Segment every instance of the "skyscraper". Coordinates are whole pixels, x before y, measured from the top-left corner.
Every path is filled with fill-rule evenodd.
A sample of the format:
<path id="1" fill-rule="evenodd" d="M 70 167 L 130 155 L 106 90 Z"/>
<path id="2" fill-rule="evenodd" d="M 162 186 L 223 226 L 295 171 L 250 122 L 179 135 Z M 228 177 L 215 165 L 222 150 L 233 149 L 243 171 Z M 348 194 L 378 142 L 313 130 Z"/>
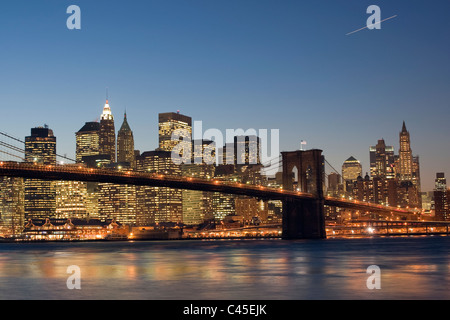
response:
<path id="1" fill-rule="evenodd" d="M 25 200 L 24 205 L 25 215 L 25 219 L 44 219 L 52 217 L 55 213 L 56 204 L 55 199 L 55 186 L 53 181 L 33 179 L 25 179 Z M 43 165 L 56 165 L 56 138 L 53 134 L 52 130 L 46 127 L 31 128 L 31 135 L 25 138 L 25 158 L 26 162 L 42 164 Z"/>
<path id="2" fill-rule="evenodd" d="M 191 137 L 192 133 L 192 121 L 191 117 L 183 115 L 178 112 L 176 113 L 171 112 L 169 113 L 159 113 L 159 149 L 163 151 L 169 151 L 171 152 L 174 147 L 179 144 L 180 141 L 172 140 L 172 135 L 176 132 L 185 137 Z"/>
<path id="3" fill-rule="evenodd" d="M 31 129 L 31 135 L 25 138 L 25 161 L 31 163 L 36 163 L 46 165 L 56 165 L 56 138 L 53 134 L 53 131 L 46 126 L 43 127 L 37 127 Z"/>
<path id="4" fill-rule="evenodd" d="M 87 184 L 93 182 L 73 181 L 67 181 L 59 180 L 54 182 L 55 188 L 55 196 L 56 208 L 54 217 L 58 219 L 71 219 L 76 218 L 83 219 L 87 217 L 89 212 L 86 210 L 87 196 Z M 80 166 L 80 164 L 64 164 L 65 167 L 71 167 L 76 168 Z M 89 214 L 93 214 L 90 211 Z"/>
<path id="5" fill-rule="evenodd" d="M 370 171 L 372 178 L 376 177 L 389 179 L 394 178 L 394 150 L 393 146 L 386 146 L 384 139 L 379 139 L 376 146 L 370 146 Z"/>
<path id="6" fill-rule="evenodd" d="M 413 159 L 411 147 L 410 142 L 410 135 L 406 128 L 405 122 L 403 122 L 402 130 L 399 135 L 400 139 L 399 160 L 399 164 L 398 173 L 400 181 L 412 181 L 413 163 Z"/>
<path id="7" fill-rule="evenodd" d="M 165 187 L 136 186 L 137 198 L 137 206 L 136 215 L 137 225 L 148 225 L 153 223 L 170 222 L 182 222 L 182 190 Z M 179 165 L 174 164 L 171 158 L 171 152 L 159 150 L 143 152 L 137 159 L 137 171 L 141 172 L 173 175 L 181 175 L 181 170 Z"/>
<path id="8" fill-rule="evenodd" d="M 24 224 L 24 179 L 19 177 L 14 177 L 0 176 L 0 201 L 1 205 L 0 212 L 0 233 L 14 235 L 20 233 Z"/>
<path id="9" fill-rule="evenodd" d="M 116 144 L 115 133 L 114 118 L 111 111 L 108 100 L 106 100 L 101 116 L 99 132 L 99 150 L 101 155 L 105 155 L 109 157 L 112 163 L 116 161 Z"/>
<path id="10" fill-rule="evenodd" d="M 410 135 L 406 128 L 405 122 L 403 121 L 402 129 L 399 135 L 400 141 L 399 155 L 396 164 L 396 174 L 399 180 L 400 188 L 399 187 L 400 199 L 405 199 L 402 201 L 400 200 L 400 205 L 421 208 L 420 185 L 420 171 L 419 156 L 413 156 L 411 148 Z"/>
<path id="11" fill-rule="evenodd" d="M 437 174 L 436 172 L 435 186 L 435 190 L 444 191 L 447 189 L 446 185 L 446 181 L 445 174 L 442 172 L 438 172 Z"/>
<path id="12" fill-rule="evenodd" d="M 196 140 L 192 142 L 193 155 L 192 164 L 181 164 L 181 175 L 195 178 L 210 179 L 214 177 L 215 167 L 213 163 L 215 162 L 215 145 L 214 141 L 208 140 Z M 182 199 L 183 221 L 184 224 L 192 225 L 201 223 L 206 220 L 213 220 L 212 197 L 212 193 L 206 191 L 182 190 Z"/>
<path id="13" fill-rule="evenodd" d="M 357 181 L 358 177 L 362 176 L 362 166 L 360 162 L 352 156 L 345 161 L 344 162 L 342 166 L 342 177 L 344 185 L 345 191 L 351 193 L 353 188 L 354 183 Z"/>
<path id="14" fill-rule="evenodd" d="M 132 168 L 136 168 L 136 163 L 134 147 L 134 142 L 133 133 L 127 121 L 126 111 L 124 115 L 124 120 L 118 132 L 117 139 L 117 160 L 119 163 L 128 162 Z"/>
<path id="15" fill-rule="evenodd" d="M 439 221 L 444 221 L 450 219 L 449 210 L 449 192 L 447 189 L 445 176 L 443 172 L 439 173 L 436 173 L 435 185 L 435 189 L 433 193 L 435 215 L 435 219 Z"/>
<path id="16" fill-rule="evenodd" d="M 76 161 L 81 163 L 83 156 L 90 156 L 99 155 L 100 151 L 99 146 L 99 141 L 100 123 L 96 122 L 86 122 L 84 126 L 76 133 Z"/>

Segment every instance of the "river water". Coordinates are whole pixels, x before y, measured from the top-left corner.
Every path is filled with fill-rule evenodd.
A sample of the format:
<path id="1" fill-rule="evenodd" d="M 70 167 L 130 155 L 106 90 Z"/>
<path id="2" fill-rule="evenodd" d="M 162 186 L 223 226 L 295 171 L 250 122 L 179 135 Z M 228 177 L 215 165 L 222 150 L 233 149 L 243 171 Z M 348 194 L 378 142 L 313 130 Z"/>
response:
<path id="1" fill-rule="evenodd" d="M 33 243 L 0 243 L 0 299 L 179 299 L 200 300 L 216 299 L 249 300 L 336 299 L 450 299 L 450 237 L 439 236 L 405 237 L 287 241 L 278 239 L 254 240 L 192 240 L 170 241 Z M 373 264 L 380 268 L 380 289 L 368 289 L 366 282 L 370 276 L 366 269 Z M 67 280 L 73 275 L 68 272 L 68 266 L 78 266 L 80 289 L 68 289 Z"/>

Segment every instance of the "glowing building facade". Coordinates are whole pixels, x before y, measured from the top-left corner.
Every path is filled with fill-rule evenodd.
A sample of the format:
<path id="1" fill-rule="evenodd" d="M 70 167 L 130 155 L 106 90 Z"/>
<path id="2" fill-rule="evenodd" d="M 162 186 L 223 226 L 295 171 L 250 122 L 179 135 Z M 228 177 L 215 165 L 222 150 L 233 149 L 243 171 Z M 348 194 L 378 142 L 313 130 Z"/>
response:
<path id="1" fill-rule="evenodd" d="M 100 121 L 99 136 L 99 154 L 108 156 L 112 163 L 116 161 L 116 142 L 115 133 L 114 118 L 111 111 L 108 100 L 106 100 L 101 117 Z"/>
<path id="2" fill-rule="evenodd" d="M 53 181 L 33 179 L 25 179 L 25 201 L 24 203 L 25 219 L 43 219 L 51 217 L 55 214 L 56 205 L 55 198 L 55 186 Z M 56 165 L 56 138 L 53 134 L 52 130 L 46 127 L 31 128 L 31 135 L 25 138 L 25 161 L 31 163 L 35 163 L 43 165 Z"/>

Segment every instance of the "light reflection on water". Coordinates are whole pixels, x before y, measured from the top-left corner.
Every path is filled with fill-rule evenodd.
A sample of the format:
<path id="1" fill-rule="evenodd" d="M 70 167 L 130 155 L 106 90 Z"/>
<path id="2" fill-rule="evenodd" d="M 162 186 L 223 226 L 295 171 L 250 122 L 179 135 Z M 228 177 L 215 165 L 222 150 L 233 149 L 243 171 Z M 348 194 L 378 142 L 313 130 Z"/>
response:
<path id="1" fill-rule="evenodd" d="M 336 239 L 299 241 L 267 240 L 235 240 L 147 242 L 101 242 L 0 244 L 0 299 L 321 299 L 449 299 L 450 269 L 449 237 L 433 237 L 415 238 Z M 369 290 L 366 286 L 367 275 L 366 270 L 369 265 L 378 265 L 381 269 L 381 290 Z M 69 265 L 78 265 L 81 269 L 81 290 L 69 290 L 65 284 L 69 275 L 66 271 Z"/>

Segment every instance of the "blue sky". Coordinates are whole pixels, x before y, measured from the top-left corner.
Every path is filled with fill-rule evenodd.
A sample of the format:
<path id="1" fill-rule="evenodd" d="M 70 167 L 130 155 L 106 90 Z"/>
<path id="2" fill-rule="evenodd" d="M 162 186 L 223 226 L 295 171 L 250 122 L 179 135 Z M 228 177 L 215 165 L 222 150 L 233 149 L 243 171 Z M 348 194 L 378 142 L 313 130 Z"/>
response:
<path id="1" fill-rule="evenodd" d="M 142 151 L 157 148 L 157 116 L 159 112 L 179 111 L 203 122 L 203 128 L 233 129 L 237 128 L 280 129 L 281 150 L 299 149 L 300 140 L 307 140 L 307 148 L 320 148 L 335 168 L 340 168 L 343 161 L 352 155 L 362 162 L 365 172 L 369 169 L 369 147 L 382 138 L 398 150 L 398 134 L 404 119 L 411 134 L 413 153 L 420 155 L 423 190 L 432 190 L 435 172 L 444 171 L 449 177 L 450 53 L 450 3 L 446 1 L 397 1 L 331 0 L 326 1 L 224 0 L 117 1 L 89 0 L 3 0 L 0 5 L 0 107 L 3 112 L 0 129 L 20 138 L 28 135 L 31 127 L 48 124 L 57 137 L 57 153 L 75 157 L 75 134 L 85 122 L 99 119 L 105 99 L 105 87 L 109 88 L 110 105 L 116 120 L 116 130 L 120 127 L 125 107 L 135 136 L 136 148 Z M 368 15 L 365 10 L 372 4 L 380 6 L 382 20 L 396 14 L 394 19 L 383 22 L 380 30 L 362 30 L 347 37 L 346 33 L 365 26 Z M 81 8 L 81 30 L 68 30 L 66 8 L 73 3 Z"/>

